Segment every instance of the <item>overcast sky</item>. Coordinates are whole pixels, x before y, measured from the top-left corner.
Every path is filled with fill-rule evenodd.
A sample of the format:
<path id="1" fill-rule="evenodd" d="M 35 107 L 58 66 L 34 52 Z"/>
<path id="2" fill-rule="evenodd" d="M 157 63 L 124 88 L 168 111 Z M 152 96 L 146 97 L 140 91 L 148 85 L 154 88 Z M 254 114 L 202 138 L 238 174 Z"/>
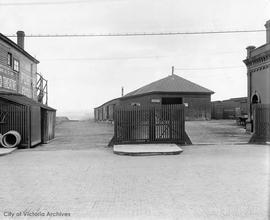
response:
<path id="1" fill-rule="evenodd" d="M 40 62 L 38 69 L 49 81 L 49 105 L 58 109 L 58 115 L 66 115 L 72 117 L 80 117 L 92 113 L 94 108 L 109 100 L 120 96 L 123 85 L 126 93 L 151 82 L 167 76 L 171 73 L 171 65 L 176 67 L 175 74 L 192 81 L 215 92 L 211 100 L 219 100 L 247 96 L 246 69 L 242 61 L 246 56 L 245 48 L 249 45 L 259 46 L 265 43 L 265 32 L 252 33 L 196 35 L 154 36 L 120 37 L 91 37 L 69 38 L 25 38 L 25 50 L 37 58 Z M 9 0 L 0 0 L 0 32 L 6 35 L 15 34 L 17 30 L 23 30 L 27 34 L 88 34 L 150 32 L 164 32 L 177 31 L 182 32 L 265 29 L 264 25 L 270 18 L 270 0 L 135 0 Z"/>

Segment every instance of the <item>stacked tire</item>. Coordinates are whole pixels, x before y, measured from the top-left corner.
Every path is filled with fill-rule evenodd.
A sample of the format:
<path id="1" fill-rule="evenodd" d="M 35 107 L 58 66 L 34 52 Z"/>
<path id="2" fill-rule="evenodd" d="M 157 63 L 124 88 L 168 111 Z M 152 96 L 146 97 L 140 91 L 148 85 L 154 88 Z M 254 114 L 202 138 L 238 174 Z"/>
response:
<path id="1" fill-rule="evenodd" d="M 21 135 L 16 131 L 12 130 L 2 135 L 0 133 L 0 145 L 5 148 L 13 148 L 19 145 L 21 141 Z"/>

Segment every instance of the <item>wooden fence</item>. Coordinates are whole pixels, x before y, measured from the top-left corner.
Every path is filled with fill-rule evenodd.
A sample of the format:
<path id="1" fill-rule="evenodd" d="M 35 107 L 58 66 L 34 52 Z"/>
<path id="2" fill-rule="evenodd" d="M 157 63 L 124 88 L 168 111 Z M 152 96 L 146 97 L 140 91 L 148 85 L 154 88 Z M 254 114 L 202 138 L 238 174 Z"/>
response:
<path id="1" fill-rule="evenodd" d="M 4 101 L 0 99 L 0 134 L 4 134 L 9 131 L 14 130 L 20 133 L 22 139 L 19 147 L 31 147 L 41 143 L 46 143 L 54 138 L 55 128 L 55 119 L 56 113 L 54 109 L 48 109 L 45 107 L 41 107 L 37 105 L 28 106 L 30 105 L 24 105 L 4 100 Z"/>
<path id="2" fill-rule="evenodd" d="M 114 115 L 114 135 L 113 142 L 114 144 L 133 143 L 175 143 L 184 144 L 186 139 L 185 124 L 184 105 L 166 105 L 162 106 L 152 107 L 127 106 L 119 106 L 115 108 Z"/>
<path id="3" fill-rule="evenodd" d="M 0 103 L 0 134 L 3 134 L 11 130 L 15 130 L 20 133 L 22 139 L 21 143 L 27 143 L 29 138 L 28 136 L 29 120 L 29 109 L 27 106 L 12 104 L 4 104 Z"/>
<path id="4" fill-rule="evenodd" d="M 254 129 L 254 133 L 252 137 L 250 142 L 263 142 L 270 141 L 270 105 L 262 104 L 257 104 L 252 108 L 254 109 L 253 116 Z"/>

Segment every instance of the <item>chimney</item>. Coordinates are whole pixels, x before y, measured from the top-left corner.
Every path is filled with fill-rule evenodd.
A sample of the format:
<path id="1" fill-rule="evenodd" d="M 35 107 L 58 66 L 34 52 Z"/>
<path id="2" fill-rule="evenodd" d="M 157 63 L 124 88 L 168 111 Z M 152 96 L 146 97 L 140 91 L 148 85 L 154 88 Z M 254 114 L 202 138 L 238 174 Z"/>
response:
<path id="1" fill-rule="evenodd" d="M 124 94 L 124 87 L 122 87 L 121 90 L 121 95 L 123 98 Z"/>
<path id="2" fill-rule="evenodd" d="M 247 59 L 251 57 L 251 52 L 257 47 L 253 46 L 249 46 L 246 48 L 247 52 Z"/>
<path id="3" fill-rule="evenodd" d="M 24 49 L 24 41 L 25 33 L 22 31 L 17 31 L 17 45 L 23 49 Z"/>
<path id="4" fill-rule="evenodd" d="M 266 43 L 269 44 L 270 44 L 270 20 L 268 20 L 265 25 L 266 31 Z"/>

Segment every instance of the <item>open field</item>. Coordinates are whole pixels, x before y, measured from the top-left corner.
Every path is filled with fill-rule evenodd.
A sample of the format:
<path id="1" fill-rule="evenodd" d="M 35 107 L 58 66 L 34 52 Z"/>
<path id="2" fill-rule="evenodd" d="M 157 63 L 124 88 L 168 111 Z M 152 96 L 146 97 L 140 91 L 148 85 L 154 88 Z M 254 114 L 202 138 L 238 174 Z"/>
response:
<path id="1" fill-rule="evenodd" d="M 1 175 L 0 188 L 0 218 L 7 218 L 5 214 L 28 210 L 37 213 L 57 212 L 70 213 L 70 219 L 78 218 L 97 219 L 201 219 L 269 219 L 269 196 L 270 172 L 269 168 L 270 152 L 270 146 L 264 145 L 238 145 L 231 142 L 215 145 L 203 145 L 183 146 L 184 151 L 181 155 L 141 157 L 120 156 L 112 153 L 112 149 L 105 147 L 110 139 L 113 131 L 112 125 L 101 123 L 71 121 L 62 123 L 56 129 L 57 138 L 49 144 L 32 149 L 19 150 L 12 154 L 0 157 L 0 171 Z M 195 135 L 190 135 L 194 140 Z M 207 141 L 212 140 L 209 136 Z M 186 126 L 195 126 L 196 124 Z"/>

